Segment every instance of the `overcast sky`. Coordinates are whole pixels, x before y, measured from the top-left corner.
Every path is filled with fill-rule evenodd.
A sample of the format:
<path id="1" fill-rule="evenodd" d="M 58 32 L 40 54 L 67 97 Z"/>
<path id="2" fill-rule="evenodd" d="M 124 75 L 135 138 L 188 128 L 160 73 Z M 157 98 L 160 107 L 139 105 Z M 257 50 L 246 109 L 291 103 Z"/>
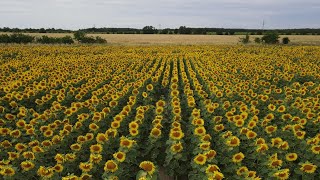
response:
<path id="1" fill-rule="evenodd" d="M 200 0 L 121 0 L 0 0 L 0 27 L 38 28 L 42 27 L 47 28 L 52 28 L 75 29 L 93 27 L 130 27 L 141 28 L 146 25 L 151 25 L 157 28 L 171 27 L 172 28 L 182 25 L 190 27 L 207 27 L 240 28 L 261 28 L 263 20 L 265 21 L 265 28 L 320 28 L 320 0 Z"/>

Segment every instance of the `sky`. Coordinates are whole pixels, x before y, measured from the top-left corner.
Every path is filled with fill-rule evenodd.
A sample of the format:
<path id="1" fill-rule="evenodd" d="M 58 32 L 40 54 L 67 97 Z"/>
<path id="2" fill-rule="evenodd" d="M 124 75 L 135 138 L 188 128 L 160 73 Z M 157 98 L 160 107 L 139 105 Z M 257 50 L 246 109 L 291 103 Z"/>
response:
<path id="1" fill-rule="evenodd" d="M 73 30 L 92 27 L 126 27 L 141 28 L 147 25 L 153 26 L 157 28 L 176 28 L 182 25 L 189 27 L 205 27 L 228 28 L 262 28 L 263 20 L 265 29 L 304 28 L 320 28 L 320 0 L 200 0 L 106 0 L 0 0 L 0 27 L 37 28 L 54 28 L 71 29 Z"/>

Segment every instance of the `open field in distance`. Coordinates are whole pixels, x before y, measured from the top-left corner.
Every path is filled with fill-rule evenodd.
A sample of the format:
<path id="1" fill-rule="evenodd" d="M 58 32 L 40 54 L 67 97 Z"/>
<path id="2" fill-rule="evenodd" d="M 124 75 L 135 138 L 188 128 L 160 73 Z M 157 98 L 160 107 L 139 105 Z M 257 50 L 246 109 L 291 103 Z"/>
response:
<path id="1" fill-rule="evenodd" d="M 153 34 L 88 34 L 89 36 L 93 35 L 94 36 L 100 36 L 106 39 L 109 44 L 132 45 L 141 45 L 164 44 L 198 44 L 196 45 L 205 44 L 221 44 L 232 45 L 239 44 L 239 38 L 245 35 L 175 35 Z M 320 36 L 314 35 L 280 35 L 280 41 L 284 37 L 289 37 L 290 41 L 290 44 L 297 45 L 320 45 Z M 50 36 L 61 37 L 67 35 L 73 36 L 72 34 L 64 33 L 26 33 L 34 36 L 39 36 L 45 35 Z M 263 37 L 260 35 L 251 35 L 249 39 L 253 42 L 255 37 Z"/>

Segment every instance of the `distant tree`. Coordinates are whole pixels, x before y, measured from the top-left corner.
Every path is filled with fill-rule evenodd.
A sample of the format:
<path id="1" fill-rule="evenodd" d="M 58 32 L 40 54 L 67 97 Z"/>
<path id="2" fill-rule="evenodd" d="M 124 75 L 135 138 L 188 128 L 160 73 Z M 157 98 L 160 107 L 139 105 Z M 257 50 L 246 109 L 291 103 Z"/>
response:
<path id="1" fill-rule="evenodd" d="M 157 30 L 152 26 L 146 26 L 142 29 L 143 33 L 144 34 L 155 34 Z"/>
<path id="2" fill-rule="evenodd" d="M 279 43 L 279 34 L 275 31 L 272 31 L 268 32 L 261 38 L 262 42 L 266 43 L 267 44 L 274 44 Z"/>
<path id="3" fill-rule="evenodd" d="M 290 41 L 288 37 L 284 37 L 282 40 L 283 45 L 284 44 L 288 44 Z"/>
<path id="4" fill-rule="evenodd" d="M 171 29 L 168 28 L 164 28 L 166 29 L 162 29 L 160 33 L 163 34 L 169 34 L 169 30 Z"/>
<path id="5" fill-rule="evenodd" d="M 107 43 L 107 40 L 104 39 L 99 36 L 96 36 L 95 43 L 104 44 L 102 43 Z"/>
<path id="6" fill-rule="evenodd" d="M 11 43 L 11 40 L 9 35 L 5 34 L 1 34 L 0 37 L 0 43 Z"/>
<path id="7" fill-rule="evenodd" d="M 34 41 L 35 37 L 28 35 L 20 33 L 15 33 L 11 35 L 10 34 L 11 43 L 21 43 L 25 44 L 30 43 Z"/>
<path id="8" fill-rule="evenodd" d="M 108 42 L 104 39 L 98 36 L 94 37 L 90 36 L 86 36 L 86 33 L 83 31 L 76 31 L 74 34 L 74 38 L 78 41 L 82 43 L 106 43 Z"/>
<path id="9" fill-rule="evenodd" d="M 39 31 L 39 33 L 46 33 L 46 30 L 44 28 L 40 28 Z"/>
<path id="10" fill-rule="evenodd" d="M 240 38 L 239 41 L 244 44 L 248 44 L 250 42 L 250 38 L 249 34 L 246 34 L 245 37 Z"/>
<path id="11" fill-rule="evenodd" d="M 80 42 L 81 42 L 82 39 L 85 38 L 86 34 L 84 31 L 77 31 L 72 35 L 74 35 L 74 39 L 75 39 Z"/>
<path id="12" fill-rule="evenodd" d="M 223 31 L 219 31 L 221 30 L 215 32 L 217 33 L 215 34 L 219 35 L 223 35 Z"/>
<path id="13" fill-rule="evenodd" d="M 192 32 L 191 28 L 189 28 L 185 26 L 180 26 L 178 32 L 180 34 L 192 34 Z"/>
<path id="14" fill-rule="evenodd" d="M 257 36 L 254 40 L 255 43 L 260 44 L 261 43 L 261 39 L 258 37 Z"/>

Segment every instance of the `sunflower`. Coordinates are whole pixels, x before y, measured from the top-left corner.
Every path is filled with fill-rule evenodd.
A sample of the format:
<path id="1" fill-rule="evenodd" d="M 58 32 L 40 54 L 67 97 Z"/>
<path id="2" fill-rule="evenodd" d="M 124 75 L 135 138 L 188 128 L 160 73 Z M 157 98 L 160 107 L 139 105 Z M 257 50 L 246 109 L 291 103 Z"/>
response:
<path id="1" fill-rule="evenodd" d="M 70 146 L 71 150 L 76 151 L 80 151 L 82 147 L 81 144 L 80 144 L 77 143 L 73 144 Z"/>
<path id="2" fill-rule="evenodd" d="M 140 132 L 136 129 L 130 129 L 129 131 L 131 136 L 137 136 L 139 133 Z"/>
<path id="3" fill-rule="evenodd" d="M 89 162 L 98 164 L 102 159 L 102 155 L 100 154 L 90 154 L 90 156 L 89 160 L 90 158 Z"/>
<path id="4" fill-rule="evenodd" d="M 56 164 L 53 168 L 54 171 L 59 173 L 62 172 L 64 168 L 62 164 Z"/>
<path id="5" fill-rule="evenodd" d="M 202 154 L 198 154 L 194 159 L 194 161 L 196 164 L 203 165 L 206 163 L 207 158 L 208 157 Z"/>
<path id="6" fill-rule="evenodd" d="M 121 147 L 125 147 L 129 149 L 132 147 L 135 142 L 134 140 L 131 140 L 127 138 L 123 137 L 121 137 L 120 141 L 120 145 Z"/>
<path id="7" fill-rule="evenodd" d="M 23 152 L 23 154 L 22 154 L 25 159 L 27 159 L 34 160 L 35 158 L 35 154 L 31 151 L 25 151 L 27 152 Z"/>
<path id="8" fill-rule="evenodd" d="M 164 109 L 164 108 L 160 106 L 156 108 L 155 111 L 157 115 L 159 115 L 163 113 Z"/>
<path id="9" fill-rule="evenodd" d="M 286 107 L 283 105 L 282 105 L 278 107 L 277 111 L 281 113 L 285 112 L 286 111 Z"/>
<path id="10" fill-rule="evenodd" d="M 8 152 L 7 151 L 8 157 L 9 155 L 8 160 L 12 160 L 11 161 L 16 159 L 20 157 L 20 154 L 16 152 Z"/>
<path id="11" fill-rule="evenodd" d="M 17 143 L 15 146 L 15 149 L 20 152 L 25 151 L 27 147 L 26 145 L 21 143 Z"/>
<path id="12" fill-rule="evenodd" d="M 156 104 L 157 107 L 165 107 L 166 104 L 165 101 L 161 100 L 159 100 Z"/>
<path id="13" fill-rule="evenodd" d="M 66 160 L 65 159 L 64 155 L 59 153 L 60 154 L 56 154 L 54 160 L 55 158 L 56 162 L 61 164 L 62 163 Z"/>
<path id="14" fill-rule="evenodd" d="M 211 140 L 213 138 L 209 135 L 211 134 L 207 134 L 203 136 L 202 135 L 201 140 L 202 142 L 206 142 Z"/>
<path id="15" fill-rule="evenodd" d="M 270 111 L 275 111 L 276 110 L 276 106 L 272 104 L 270 104 L 269 103 L 268 108 Z"/>
<path id="16" fill-rule="evenodd" d="M 83 172 L 90 172 L 93 167 L 93 164 L 92 163 L 84 162 L 80 162 L 79 167 Z"/>
<path id="17" fill-rule="evenodd" d="M 211 143 L 209 142 L 204 142 L 200 144 L 199 143 L 199 147 L 203 150 L 205 151 L 210 149 L 210 147 Z"/>
<path id="18" fill-rule="evenodd" d="M 315 154 L 320 154 L 320 145 L 313 145 L 311 148 L 312 152 Z"/>
<path id="19" fill-rule="evenodd" d="M 289 161 L 295 161 L 298 157 L 299 156 L 295 153 L 290 153 L 286 154 L 286 160 Z"/>
<path id="20" fill-rule="evenodd" d="M 15 175 L 15 171 L 12 167 L 8 166 L 1 168 L 0 173 L 1 175 L 6 177 L 7 176 L 11 176 Z"/>
<path id="21" fill-rule="evenodd" d="M 161 130 L 160 130 L 157 128 L 153 128 L 150 133 L 150 136 L 154 138 L 159 138 L 161 135 Z"/>
<path id="22" fill-rule="evenodd" d="M 256 134 L 255 132 L 250 130 L 250 132 L 249 130 L 246 134 L 246 137 L 249 139 L 253 139 L 257 136 L 257 132 Z"/>
<path id="23" fill-rule="evenodd" d="M 175 140 L 179 140 L 184 137 L 184 133 L 180 130 L 178 131 L 170 131 L 170 138 Z"/>
<path id="24" fill-rule="evenodd" d="M 294 132 L 295 137 L 296 137 L 301 140 L 302 138 L 303 140 L 306 133 L 305 131 L 301 131 L 299 130 Z"/>
<path id="25" fill-rule="evenodd" d="M 263 143 L 261 145 L 260 143 L 256 149 L 257 152 L 261 153 L 268 150 L 269 148 L 267 144 Z"/>
<path id="26" fill-rule="evenodd" d="M 194 133 L 195 135 L 200 136 L 204 136 L 206 133 L 206 129 L 202 126 L 195 128 Z"/>
<path id="27" fill-rule="evenodd" d="M 208 180 L 220 180 L 224 179 L 224 175 L 220 172 L 218 171 L 214 171 L 212 176 L 211 174 L 208 178 Z"/>
<path id="28" fill-rule="evenodd" d="M 282 142 L 282 143 L 278 145 L 278 149 L 279 148 L 283 150 L 285 150 L 289 149 L 289 145 L 287 141 L 286 141 Z"/>
<path id="29" fill-rule="evenodd" d="M 35 166 L 35 164 L 31 161 L 27 160 L 29 161 L 24 161 L 20 163 L 20 165 L 23 171 L 28 171 L 34 168 Z"/>
<path id="30" fill-rule="evenodd" d="M 235 136 L 230 136 L 232 137 L 228 138 L 227 142 L 226 140 L 226 145 L 233 147 L 239 146 L 240 144 L 240 139 L 239 138 Z"/>
<path id="31" fill-rule="evenodd" d="M 283 170 L 279 170 L 273 174 L 273 176 L 280 180 L 285 180 L 289 179 L 290 172 L 289 174 L 290 170 L 288 169 L 281 169 Z"/>
<path id="32" fill-rule="evenodd" d="M 84 136 L 81 135 L 77 137 L 77 142 L 81 144 L 87 141 L 87 137 L 85 136 Z"/>
<path id="33" fill-rule="evenodd" d="M 270 134 L 276 131 L 277 130 L 277 126 L 267 126 L 265 129 L 265 131 L 269 134 Z"/>
<path id="34" fill-rule="evenodd" d="M 153 89 L 153 85 L 152 84 L 148 84 L 146 87 L 146 88 L 148 91 L 152 91 Z"/>
<path id="35" fill-rule="evenodd" d="M 219 132 L 225 129 L 225 128 L 223 124 L 219 124 L 214 126 L 214 130 L 217 132 Z"/>
<path id="36" fill-rule="evenodd" d="M 242 161 L 244 159 L 245 155 L 241 152 L 240 153 L 234 154 L 232 158 L 232 160 L 234 163 L 238 163 Z"/>
<path id="37" fill-rule="evenodd" d="M 272 147 L 277 146 L 278 146 L 284 141 L 279 137 L 275 137 L 277 138 L 272 138 L 271 141 Z"/>
<path id="38" fill-rule="evenodd" d="M 243 173 L 244 175 L 244 173 L 249 171 L 247 167 L 245 166 L 241 166 L 241 167 L 237 169 L 237 175 L 241 176 Z"/>
<path id="39" fill-rule="evenodd" d="M 93 123 L 92 123 L 89 125 L 89 129 L 92 131 L 96 131 L 100 128 L 99 127 L 97 124 Z"/>
<path id="40" fill-rule="evenodd" d="M 208 173 L 206 174 L 213 173 L 216 171 L 220 171 L 220 168 L 216 165 L 209 164 L 207 168 L 206 169 L 206 173 Z"/>
<path id="41" fill-rule="evenodd" d="M 103 148 L 101 144 L 94 144 L 96 145 L 91 145 L 90 147 L 90 151 L 91 153 L 95 153 L 100 154 L 102 152 Z"/>
<path id="42" fill-rule="evenodd" d="M 277 159 L 273 159 L 275 160 L 271 160 L 271 163 L 270 161 L 268 165 L 270 166 L 268 167 L 274 168 L 278 168 L 282 166 L 283 162 L 284 161 Z"/>
<path id="43" fill-rule="evenodd" d="M 0 144 L 3 148 L 7 149 L 5 148 L 8 148 L 12 146 L 12 142 L 11 144 L 8 140 L 5 140 L 1 142 Z"/>
<path id="44" fill-rule="evenodd" d="M 307 173 L 314 173 L 316 171 L 317 167 L 317 166 L 307 161 L 308 162 L 302 163 L 301 164 L 300 170 Z"/>
<path id="45" fill-rule="evenodd" d="M 251 120 L 248 124 L 247 126 L 249 129 L 253 129 L 256 125 L 257 124 L 256 121 Z"/>
<path id="46" fill-rule="evenodd" d="M 96 139 L 97 143 L 102 144 L 108 141 L 108 139 L 106 135 L 102 133 L 98 133 L 96 137 Z"/>
<path id="47" fill-rule="evenodd" d="M 45 166 L 40 166 L 37 172 L 38 175 L 44 178 L 50 178 L 52 177 L 54 173 L 52 168 L 48 167 L 50 168 L 43 167 Z"/>
<path id="48" fill-rule="evenodd" d="M 8 128 L 0 128 L 0 135 L 6 135 L 10 134 L 11 130 Z"/>
<path id="49" fill-rule="evenodd" d="M 21 119 L 20 120 L 16 122 L 16 126 L 20 128 L 24 128 L 26 125 L 26 124 L 25 120 Z"/>
<path id="50" fill-rule="evenodd" d="M 126 154 L 123 152 L 119 151 L 119 152 L 113 154 L 113 157 L 119 162 L 123 162 L 126 158 Z"/>
<path id="51" fill-rule="evenodd" d="M 116 162 L 112 160 L 108 160 L 105 164 L 104 169 L 104 171 L 108 172 L 112 172 L 112 173 L 118 170 L 118 166 Z"/>
<path id="52" fill-rule="evenodd" d="M 113 137 L 113 138 L 117 136 L 118 132 L 117 129 L 110 128 L 104 133 L 106 133 L 108 137 Z"/>
<path id="53" fill-rule="evenodd" d="M 155 172 L 155 168 L 156 168 L 154 164 L 152 163 L 154 162 L 148 161 L 144 161 L 140 163 L 139 167 L 145 171 L 150 175 L 151 175 Z"/>
<path id="54" fill-rule="evenodd" d="M 135 121 L 133 121 L 129 123 L 129 129 L 138 129 L 139 128 L 139 124 Z"/>
<path id="55" fill-rule="evenodd" d="M 75 160 L 76 158 L 76 154 L 70 153 L 69 153 L 65 155 L 65 159 L 71 162 Z"/>
<path id="56" fill-rule="evenodd" d="M 88 173 L 84 173 L 80 176 L 79 180 L 91 180 L 92 179 L 92 175 L 86 174 Z"/>
<path id="57" fill-rule="evenodd" d="M 15 138 L 19 138 L 21 135 L 22 134 L 21 131 L 16 129 L 17 130 L 14 130 L 10 132 L 10 136 L 14 137 Z"/>
<path id="58" fill-rule="evenodd" d="M 183 149 L 182 143 L 180 142 L 177 143 L 172 145 L 171 146 L 170 148 L 171 152 L 176 153 L 178 153 L 182 151 Z"/>
<path id="59" fill-rule="evenodd" d="M 53 131 L 52 130 L 48 130 L 46 131 L 42 134 L 46 137 L 51 137 L 53 135 Z"/>

